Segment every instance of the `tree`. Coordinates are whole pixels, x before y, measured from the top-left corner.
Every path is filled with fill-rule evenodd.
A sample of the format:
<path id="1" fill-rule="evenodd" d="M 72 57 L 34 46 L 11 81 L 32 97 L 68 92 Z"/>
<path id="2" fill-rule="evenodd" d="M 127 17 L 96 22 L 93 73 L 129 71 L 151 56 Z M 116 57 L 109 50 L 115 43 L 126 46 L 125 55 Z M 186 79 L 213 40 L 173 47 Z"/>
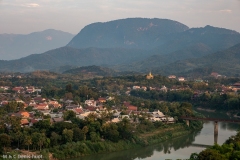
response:
<path id="1" fill-rule="evenodd" d="M 95 132 L 90 132 L 90 138 L 92 142 L 96 142 L 100 140 L 100 139 L 99 135 Z"/>
<path id="2" fill-rule="evenodd" d="M 62 135 L 63 140 L 65 143 L 70 142 L 72 142 L 73 138 L 73 131 L 72 130 L 64 129 Z"/>
<path id="3" fill-rule="evenodd" d="M 225 158 L 223 154 L 222 156 L 219 152 L 219 151 L 211 149 L 207 149 L 205 150 L 200 153 L 199 152 L 198 159 L 199 160 L 225 160 L 228 158 Z"/>
<path id="4" fill-rule="evenodd" d="M 180 106 L 179 108 L 179 112 L 181 116 L 191 116 L 193 113 L 192 104 L 191 104 L 187 102 L 183 102 Z"/>
<path id="5" fill-rule="evenodd" d="M 106 123 L 108 124 L 104 124 L 102 127 L 104 138 L 114 142 L 117 142 L 119 140 L 119 136 L 118 127 L 116 124 L 112 123 Z"/>
<path id="6" fill-rule="evenodd" d="M 64 89 L 68 92 L 72 92 L 73 91 L 72 88 L 72 84 L 68 84 L 67 86 L 66 84 L 66 89 Z"/>
<path id="7" fill-rule="evenodd" d="M 52 132 L 51 135 L 50 139 L 51 141 L 51 146 L 53 146 L 58 145 L 60 140 L 61 140 L 61 136 L 54 132 Z"/>
<path id="8" fill-rule="evenodd" d="M 84 126 L 82 129 L 82 131 L 84 135 L 84 140 L 86 140 L 86 135 L 88 131 L 89 130 L 87 126 Z"/>
<path id="9" fill-rule="evenodd" d="M 4 152 L 5 150 L 5 148 L 10 146 L 11 144 L 11 137 L 8 135 L 4 133 L 2 134 L 0 134 L 0 149 L 4 148 L 3 149 Z"/>
<path id="10" fill-rule="evenodd" d="M 43 133 L 34 132 L 32 135 L 32 141 L 33 147 L 34 147 L 38 146 L 40 151 L 41 151 L 43 145 L 44 145 L 46 138 L 45 134 Z"/>
<path id="11" fill-rule="evenodd" d="M 64 120 L 70 120 L 76 117 L 76 113 L 74 111 L 70 110 L 69 110 L 65 112 L 64 112 L 63 116 Z"/>
<path id="12" fill-rule="evenodd" d="M 23 132 L 19 131 L 15 133 L 13 133 L 13 138 L 17 141 L 18 145 L 18 149 L 19 148 L 20 142 L 22 138 L 24 138 L 22 133 Z"/>
<path id="13" fill-rule="evenodd" d="M 82 135 L 81 137 L 82 133 L 81 129 L 77 127 L 78 128 L 74 128 L 73 131 L 73 141 L 75 141 L 75 142 L 83 140 L 83 139 Z"/>
<path id="14" fill-rule="evenodd" d="M 29 152 L 29 147 L 32 143 L 32 139 L 31 136 L 26 136 L 24 139 L 24 145 L 27 145 L 28 146 L 28 150 Z"/>

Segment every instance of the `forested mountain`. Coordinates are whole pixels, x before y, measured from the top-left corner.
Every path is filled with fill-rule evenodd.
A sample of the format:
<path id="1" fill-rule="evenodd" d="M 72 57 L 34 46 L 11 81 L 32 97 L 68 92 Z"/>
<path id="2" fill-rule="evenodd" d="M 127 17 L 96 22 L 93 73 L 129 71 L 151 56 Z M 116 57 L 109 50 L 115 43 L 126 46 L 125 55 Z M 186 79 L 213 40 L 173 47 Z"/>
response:
<path id="1" fill-rule="evenodd" d="M 185 25 L 175 21 L 165 19 L 161 19 L 153 18 L 155 19 L 139 18 L 129 18 L 127 19 L 116 20 L 112 21 L 103 23 L 94 23 L 86 26 L 69 42 L 68 46 L 76 48 L 96 47 L 99 48 L 114 48 L 118 47 L 129 48 L 135 48 L 148 49 L 153 48 L 165 43 L 167 40 L 172 38 L 171 34 L 174 34 L 188 30 L 189 28 Z"/>
<path id="2" fill-rule="evenodd" d="M 74 35 L 71 34 L 66 32 L 50 29 L 39 32 L 36 32 L 24 35 L 22 34 L 0 34 L 0 59 L 3 60 L 8 60 L 21 58 L 30 55 L 30 54 L 41 53 L 48 51 L 48 50 L 58 48 L 64 46 L 72 39 Z"/>
<path id="3" fill-rule="evenodd" d="M 240 66 L 240 43 L 228 49 L 204 56 L 200 58 L 189 59 L 180 61 L 166 65 L 160 69 L 161 68 L 156 68 L 155 67 L 154 72 L 158 73 L 171 74 L 179 74 L 179 73 L 183 74 L 187 72 L 188 74 L 196 72 L 199 72 L 208 73 L 213 71 L 223 75 L 232 76 L 239 76 Z"/>
<path id="4" fill-rule="evenodd" d="M 228 48 L 240 42 L 240 34 L 237 32 L 232 30 L 210 26 L 208 25 L 204 27 L 198 28 L 193 28 L 189 29 L 186 25 L 175 21 L 165 19 L 161 19 L 133 18 L 124 19 L 118 20 L 102 23 L 94 23 L 86 26 L 69 42 L 68 46 L 75 48 L 85 48 L 89 47 L 104 48 L 117 48 L 115 47 L 129 48 L 154 49 L 162 54 L 165 54 L 184 49 L 193 45 L 202 44 L 208 47 L 214 51 L 219 51 L 219 50 Z"/>

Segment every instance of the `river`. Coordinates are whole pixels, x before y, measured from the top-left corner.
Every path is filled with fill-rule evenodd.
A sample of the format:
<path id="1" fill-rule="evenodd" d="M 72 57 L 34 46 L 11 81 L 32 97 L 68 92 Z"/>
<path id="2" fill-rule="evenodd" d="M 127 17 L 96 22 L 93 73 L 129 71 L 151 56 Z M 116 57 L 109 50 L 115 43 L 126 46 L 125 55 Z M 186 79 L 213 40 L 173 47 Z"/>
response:
<path id="1" fill-rule="evenodd" d="M 198 153 L 205 149 L 204 145 L 214 145 L 214 122 L 205 122 L 201 131 L 194 133 L 162 143 L 142 148 L 134 149 L 123 151 L 105 154 L 101 154 L 77 158 L 83 160 L 164 160 L 169 159 L 167 160 L 188 159 L 191 153 Z M 217 140 L 218 144 L 222 144 L 231 136 L 235 135 L 237 130 L 240 128 L 238 124 L 220 122 L 218 125 L 218 138 Z M 230 117 L 223 113 L 212 113 L 201 111 L 199 111 L 207 117 L 216 118 L 220 118 L 229 119 Z M 78 159 L 73 159 L 76 160 Z"/>

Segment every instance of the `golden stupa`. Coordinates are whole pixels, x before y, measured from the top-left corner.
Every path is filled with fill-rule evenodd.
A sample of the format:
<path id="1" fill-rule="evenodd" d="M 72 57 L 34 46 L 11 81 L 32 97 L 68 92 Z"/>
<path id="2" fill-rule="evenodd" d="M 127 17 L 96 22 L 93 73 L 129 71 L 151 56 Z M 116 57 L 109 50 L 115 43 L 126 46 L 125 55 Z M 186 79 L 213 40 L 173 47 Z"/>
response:
<path id="1" fill-rule="evenodd" d="M 153 79 L 154 77 L 151 73 L 150 71 L 149 74 L 145 77 L 148 79 Z"/>

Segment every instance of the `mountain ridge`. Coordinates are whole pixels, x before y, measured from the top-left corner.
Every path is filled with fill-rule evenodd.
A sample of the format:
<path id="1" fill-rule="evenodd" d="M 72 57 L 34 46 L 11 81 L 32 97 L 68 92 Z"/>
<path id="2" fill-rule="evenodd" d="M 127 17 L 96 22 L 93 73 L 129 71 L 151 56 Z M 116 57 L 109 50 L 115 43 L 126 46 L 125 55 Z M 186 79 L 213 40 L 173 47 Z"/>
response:
<path id="1" fill-rule="evenodd" d="M 0 59 L 7 60 L 9 60 L 21 58 L 27 56 L 31 54 L 42 53 L 49 50 L 61 47 L 67 44 L 74 36 L 74 35 L 69 33 L 58 30 L 51 29 L 47 29 L 47 30 L 37 32 L 33 32 L 28 34 L 0 34 Z"/>

